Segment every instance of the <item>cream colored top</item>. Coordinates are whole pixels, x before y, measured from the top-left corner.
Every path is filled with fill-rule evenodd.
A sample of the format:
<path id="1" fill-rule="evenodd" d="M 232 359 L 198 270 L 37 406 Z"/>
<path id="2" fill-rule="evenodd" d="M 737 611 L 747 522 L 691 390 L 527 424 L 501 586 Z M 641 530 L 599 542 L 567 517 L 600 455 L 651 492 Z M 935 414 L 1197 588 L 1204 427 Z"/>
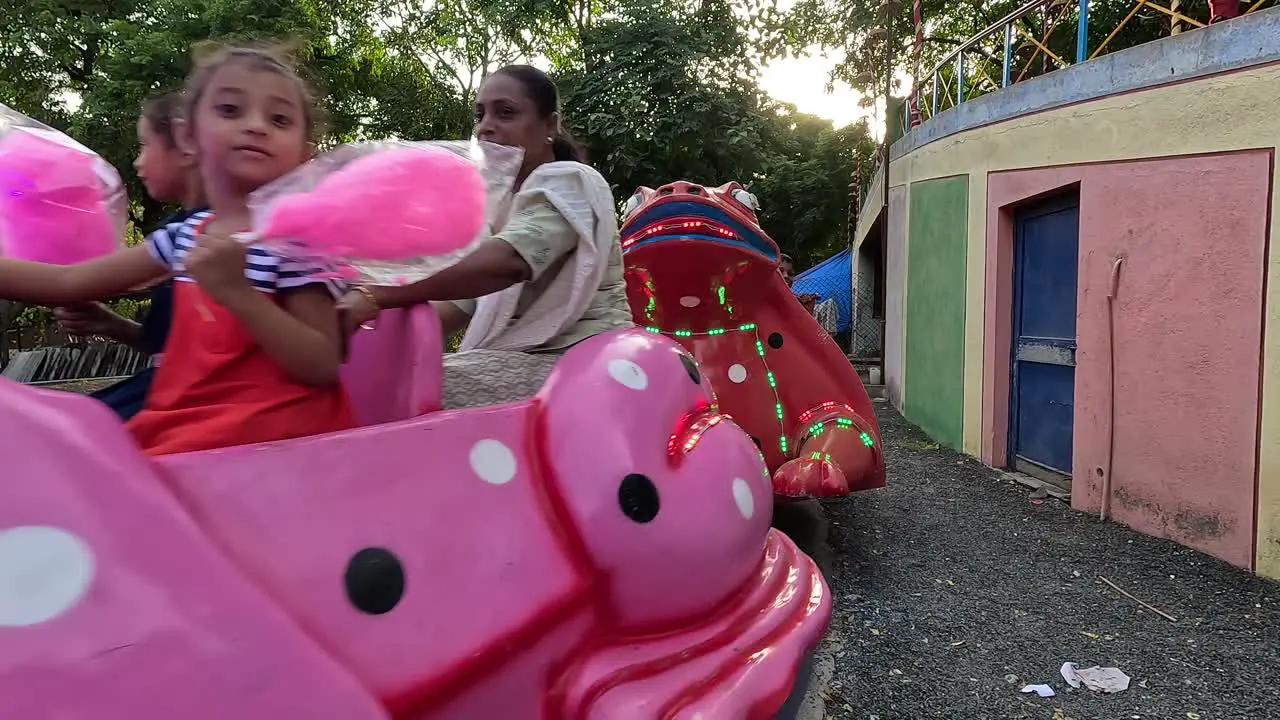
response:
<path id="1" fill-rule="evenodd" d="M 514 325 L 566 267 L 570 258 L 579 246 L 579 234 L 541 189 L 533 189 L 519 194 L 518 209 L 494 236 L 508 243 L 530 265 L 532 276 L 523 285 L 510 325 Z M 591 336 L 610 330 L 634 325 L 626 298 L 622 256 L 618 235 L 614 232 L 601 282 L 581 316 L 572 324 L 530 352 L 560 351 Z M 453 300 L 456 306 L 471 317 L 475 315 L 477 300 Z"/>

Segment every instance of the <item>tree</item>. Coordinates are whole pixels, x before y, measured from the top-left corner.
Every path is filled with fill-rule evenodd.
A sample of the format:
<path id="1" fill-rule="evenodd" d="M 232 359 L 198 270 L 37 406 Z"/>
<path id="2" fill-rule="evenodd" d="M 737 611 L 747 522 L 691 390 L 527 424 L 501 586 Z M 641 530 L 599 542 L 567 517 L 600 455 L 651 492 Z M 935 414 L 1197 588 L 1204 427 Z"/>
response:
<path id="1" fill-rule="evenodd" d="M 658 5 L 632 6 L 616 18 L 607 19 L 583 30 L 582 62 L 558 75 L 567 124 L 587 145 L 593 162 L 612 183 L 621 202 L 637 187 L 679 178 L 715 185 L 730 179 L 748 180 L 761 170 L 770 104 L 755 85 L 753 66 L 740 49 L 746 44 L 725 3 L 708 0 L 681 19 Z"/>
<path id="2" fill-rule="evenodd" d="M 760 54 L 753 50 L 738 14 L 728 2 L 705 2 L 686 5 L 652 3 L 633 7 L 583 29 L 581 59 L 559 76 L 567 122 L 588 146 L 592 161 L 614 185 L 616 199 L 623 204 L 635 188 L 682 179 L 713 186 L 737 179 L 761 199 L 761 225 L 798 261 L 808 264 L 845 247 L 850 179 L 856 154 L 870 158 L 875 148 L 864 124 L 835 129 L 830 121 L 799 113 L 766 97 L 755 83 Z"/>
<path id="3" fill-rule="evenodd" d="M 835 129 L 829 120 L 797 112 L 788 106 L 785 113 L 774 118 L 776 137 L 763 161 L 764 168 L 749 187 L 761 203 L 760 219 L 762 225 L 785 252 L 791 255 L 802 269 L 846 248 L 848 241 L 849 184 L 856 162 L 874 158 L 876 146 L 864 123 Z"/>
<path id="4" fill-rule="evenodd" d="M 0 101 L 64 131 L 98 151 L 127 178 L 135 221 L 145 227 L 159 220 L 166 209 L 147 196 L 129 168 L 136 148 L 135 123 L 142 101 L 155 94 L 180 87 L 187 70 L 192 46 L 209 39 L 240 41 L 293 39 L 297 56 L 320 87 L 332 140 L 341 141 L 360 136 L 371 128 L 380 135 L 393 134 L 414 137 L 423 132 L 457 135 L 465 125 L 465 100 L 427 72 L 407 65 L 403 57 L 388 49 L 370 23 L 375 8 L 365 0 L 342 0 L 319 4 L 305 0 L 103 0 L 0 0 Z M 404 112 L 404 98 L 419 102 L 413 112 Z"/>
<path id="5" fill-rule="evenodd" d="M 463 99 L 468 100 L 474 96 L 481 81 L 496 68 L 527 57 L 520 16 L 507 15 L 506 8 L 489 0 L 383 0 L 376 15 L 386 43 L 421 65 L 428 75 L 446 79 Z"/>

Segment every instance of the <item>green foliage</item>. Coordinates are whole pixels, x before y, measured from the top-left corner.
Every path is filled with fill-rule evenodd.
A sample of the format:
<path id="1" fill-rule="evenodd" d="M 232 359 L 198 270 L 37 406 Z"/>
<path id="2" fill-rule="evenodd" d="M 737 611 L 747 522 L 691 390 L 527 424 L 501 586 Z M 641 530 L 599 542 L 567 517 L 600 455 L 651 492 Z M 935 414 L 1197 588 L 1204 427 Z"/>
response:
<path id="1" fill-rule="evenodd" d="M 613 184 L 622 202 L 635 187 L 682 179 L 713 185 L 736 179 L 746 182 L 760 172 L 771 109 L 752 79 L 754 70 L 739 50 L 744 41 L 730 14 L 710 4 L 690 17 L 680 18 L 651 5 L 629 8 L 620 17 L 599 23 L 582 34 L 582 52 L 585 62 L 560 74 L 562 101 L 569 126 L 589 148 L 592 162 Z"/>
<path id="2" fill-rule="evenodd" d="M 763 225 L 802 265 L 841 249 L 845 241 L 849 176 L 855 156 L 869 157 L 871 143 L 863 126 L 840 128 L 770 100 L 756 84 L 761 59 L 786 43 L 758 35 L 784 21 L 771 0 L 251 0 L 0 0 L 0 102 L 65 131 L 101 153 L 126 179 L 133 206 L 128 241 L 134 243 L 170 210 L 148 198 L 132 171 L 137 114 L 144 99 L 181 86 L 195 46 L 206 41 L 287 40 L 319 88 L 329 132 L 323 143 L 392 136 L 410 139 L 462 138 L 470 133 L 472 97 L 483 77 L 507 62 L 549 61 L 561 87 L 567 125 L 586 142 L 591 160 L 613 184 L 622 203 L 635 187 L 683 179 L 714 185 L 738 179 L 761 198 Z M 47 323 L 48 311 L 27 309 L 16 323 Z"/>
<path id="3" fill-rule="evenodd" d="M 136 148 L 135 127 L 141 105 L 148 97 L 180 87 L 188 69 L 192 48 L 205 41 L 289 41 L 321 91 L 333 141 L 345 141 L 364 135 L 414 137 L 458 137 L 465 131 L 469 115 L 462 95 L 383 43 L 371 22 L 373 8 L 363 0 L 347 0 L 319 3 L 309 0 L 101 0 L 0 0 L 0 101 L 70 134 L 99 152 L 125 175 L 134 204 L 134 220 L 146 228 L 159 220 L 167 210 L 147 196 L 130 169 Z"/>
<path id="4" fill-rule="evenodd" d="M 21 332 L 35 328 L 45 328 L 54 321 L 51 309 L 40 307 L 25 307 L 11 322 L 10 327 Z"/>
<path id="5" fill-rule="evenodd" d="M 634 5 L 582 32 L 582 61 L 559 74 L 567 123 L 588 148 L 591 161 L 612 182 L 617 200 L 623 204 L 635 188 L 682 179 L 714 186 L 736 179 L 751 189 L 761 201 L 760 219 L 765 229 L 803 268 L 845 247 L 850 179 L 856 156 L 870 157 L 875 149 L 864 125 L 835 129 L 830 121 L 800 113 L 765 96 L 756 85 L 758 52 L 752 48 L 739 15 L 727 2 L 715 0 L 683 8 L 652 4 Z"/>
<path id="6" fill-rule="evenodd" d="M 810 115 L 795 113 L 793 109 L 775 120 L 779 137 L 765 158 L 765 168 L 758 180 L 751 188 L 761 202 L 760 221 L 783 250 L 792 256 L 801 270 L 842 250 L 847 244 L 847 229 L 850 195 L 849 184 L 856 163 L 861 162 L 866 173 L 877 147 L 863 124 L 834 129 L 830 122 Z"/>

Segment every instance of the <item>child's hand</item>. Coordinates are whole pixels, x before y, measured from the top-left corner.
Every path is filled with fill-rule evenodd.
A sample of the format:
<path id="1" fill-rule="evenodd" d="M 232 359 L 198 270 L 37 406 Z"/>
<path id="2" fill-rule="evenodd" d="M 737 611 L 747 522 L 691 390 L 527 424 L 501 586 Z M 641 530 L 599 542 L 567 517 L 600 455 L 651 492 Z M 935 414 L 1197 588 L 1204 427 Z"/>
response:
<path id="1" fill-rule="evenodd" d="M 124 320 L 101 303 L 94 302 L 76 306 L 55 308 L 54 316 L 63 330 L 72 335 L 80 337 L 100 336 L 113 337 Z"/>
<path id="2" fill-rule="evenodd" d="M 185 257 L 186 271 L 200 286 L 207 293 L 222 305 L 229 305 L 228 300 L 252 288 L 244 275 L 247 247 L 239 241 L 225 235 L 203 234 L 197 239 L 197 245 Z"/>

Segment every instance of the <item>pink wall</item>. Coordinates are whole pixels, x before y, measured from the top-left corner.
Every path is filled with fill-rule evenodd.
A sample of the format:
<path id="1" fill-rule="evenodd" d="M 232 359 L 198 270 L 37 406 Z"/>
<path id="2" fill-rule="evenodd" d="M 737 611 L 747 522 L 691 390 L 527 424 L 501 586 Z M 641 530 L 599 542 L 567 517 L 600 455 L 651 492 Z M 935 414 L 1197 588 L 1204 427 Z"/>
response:
<path id="1" fill-rule="evenodd" d="M 988 202 L 982 459 L 996 466 L 1006 465 L 1013 219 L 1017 205 L 1079 184 L 1080 234 L 1072 500 L 1074 508 L 1097 512 L 1101 504 L 1109 436 L 1107 296 L 1114 259 L 1123 258 L 1116 304 L 1115 454 L 1112 470 L 1111 512 L 1115 519 L 1147 533 L 1170 538 L 1240 566 L 1252 566 L 1263 287 L 1272 159 L 1270 150 L 992 173 L 988 180 Z"/>
<path id="2" fill-rule="evenodd" d="M 897 186 L 889 189 L 888 228 L 886 240 L 886 304 L 884 338 L 885 385 L 888 398 L 894 407 L 902 409 L 902 391 L 904 380 L 904 320 L 906 280 L 907 236 L 906 210 L 907 194 L 905 186 Z"/>

